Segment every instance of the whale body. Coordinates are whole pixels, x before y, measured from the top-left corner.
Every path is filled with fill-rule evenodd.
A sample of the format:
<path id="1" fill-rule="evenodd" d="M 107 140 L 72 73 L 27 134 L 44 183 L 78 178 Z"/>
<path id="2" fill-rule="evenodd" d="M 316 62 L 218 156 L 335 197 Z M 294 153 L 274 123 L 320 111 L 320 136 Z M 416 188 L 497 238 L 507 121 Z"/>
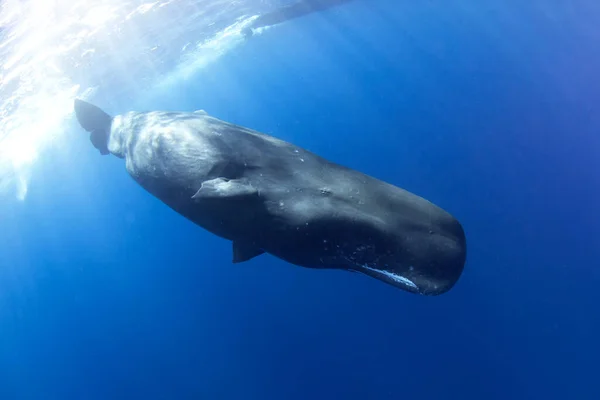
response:
<path id="1" fill-rule="evenodd" d="M 288 21 L 332 8 L 348 3 L 354 0 L 300 0 L 290 4 L 282 6 L 272 11 L 262 15 L 255 19 L 250 26 L 245 29 L 243 33 L 247 37 L 252 36 L 257 29 L 274 26 L 282 23 Z"/>
<path id="2" fill-rule="evenodd" d="M 295 265 L 312 268 L 348 270 L 365 274 L 412 293 L 437 296 L 453 287 L 462 273 L 466 258 L 466 240 L 462 226 L 451 214 L 419 196 L 360 172 L 329 161 L 300 147 L 265 134 L 212 117 L 204 111 L 186 112 L 131 112 L 111 117 L 95 105 L 76 99 L 75 112 L 80 125 L 90 133 L 90 139 L 101 154 L 112 154 L 125 160 L 126 169 L 136 182 L 175 211 L 209 232 L 232 242 L 234 263 L 245 262 L 265 252 Z"/>

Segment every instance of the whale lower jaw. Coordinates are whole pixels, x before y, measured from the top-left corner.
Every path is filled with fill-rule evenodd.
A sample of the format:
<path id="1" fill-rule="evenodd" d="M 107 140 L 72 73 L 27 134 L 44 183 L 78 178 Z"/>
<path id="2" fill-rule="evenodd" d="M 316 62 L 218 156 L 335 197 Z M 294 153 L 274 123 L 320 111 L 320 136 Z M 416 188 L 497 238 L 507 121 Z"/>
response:
<path id="1" fill-rule="evenodd" d="M 359 272 L 397 287 L 412 293 L 427 295 L 434 294 L 427 290 L 423 290 L 413 281 L 403 276 L 386 270 L 382 270 L 367 266 L 368 265 L 363 265 L 357 268 L 353 268 L 354 271 Z"/>

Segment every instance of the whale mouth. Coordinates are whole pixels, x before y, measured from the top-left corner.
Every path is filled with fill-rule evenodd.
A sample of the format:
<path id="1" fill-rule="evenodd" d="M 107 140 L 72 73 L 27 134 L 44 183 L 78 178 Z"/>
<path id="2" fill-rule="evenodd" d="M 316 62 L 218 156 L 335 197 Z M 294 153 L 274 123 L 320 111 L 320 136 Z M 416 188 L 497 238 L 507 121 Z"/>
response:
<path id="1" fill-rule="evenodd" d="M 410 292 L 417 293 L 421 292 L 418 286 L 414 282 L 407 278 L 398 274 L 385 270 L 376 269 L 363 264 L 357 271 L 365 274 L 372 277 L 386 282 L 393 285 L 401 288 Z"/>

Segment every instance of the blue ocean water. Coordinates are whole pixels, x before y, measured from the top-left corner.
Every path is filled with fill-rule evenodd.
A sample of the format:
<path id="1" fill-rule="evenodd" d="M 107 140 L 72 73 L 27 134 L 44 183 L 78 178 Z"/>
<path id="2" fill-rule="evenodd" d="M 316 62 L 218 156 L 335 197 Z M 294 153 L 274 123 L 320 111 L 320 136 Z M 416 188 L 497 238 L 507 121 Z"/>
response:
<path id="1" fill-rule="evenodd" d="M 63 157 L 46 156 L 35 165 L 25 201 L 2 199 L 0 245 L 0 399 L 326 399 L 460 398 L 465 399 L 599 399 L 600 270 L 600 135 L 600 48 L 600 5 L 584 0 L 565 3 L 537 1 L 358 1 L 291 22 L 252 38 L 190 77 L 132 99 L 119 87 L 105 87 L 93 101 L 113 114 L 131 110 L 206 110 L 216 117 L 268 133 L 423 196 L 459 218 L 467 234 L 468 258 L 463 276 L 451 291 L 437 298 L 413 295 L 357 273 L 302 269 L 266 255 L 232 266 L 230 243 L 209 234 L 178 215 L 134 183 L 116 157 L 101 157 L 73 121 Z"/>

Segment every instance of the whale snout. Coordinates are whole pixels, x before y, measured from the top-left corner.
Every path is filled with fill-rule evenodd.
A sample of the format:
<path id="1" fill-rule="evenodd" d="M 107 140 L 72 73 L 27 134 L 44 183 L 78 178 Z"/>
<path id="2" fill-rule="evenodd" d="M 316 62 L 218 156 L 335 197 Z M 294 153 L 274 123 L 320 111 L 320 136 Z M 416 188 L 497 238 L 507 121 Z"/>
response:
<path id="1" fill-rule="evenodd" d="M 437 295 L 445 293 L 454 286 L 462 274 L 466 259 L 466 240 L 463 228 L 457 220 L 451 217 L 445 218 L 436 224 L 427 224 L 406 234 L 393 246 L 394 250 L 390 256 L 381 258 L 376 262 L 363 265 L 356 269 L 365 274 L 407 291 L 423 295 Z"/>
<path id="2" fill-rule="evenodd" d="M 415 282 L 419 287 L 419 293 L 426 295 L 436 295 L 444 293 L 451 289 L 456 283 L 462 274 L 466 260 L 466 240 L 464 231 L 460 223 L 457 220 L 453 219 L 439 229 L 427 232 L 428 238 L 423 238 L 423 246 L 415 251 L 415 255 L 413 269 Z"/>

